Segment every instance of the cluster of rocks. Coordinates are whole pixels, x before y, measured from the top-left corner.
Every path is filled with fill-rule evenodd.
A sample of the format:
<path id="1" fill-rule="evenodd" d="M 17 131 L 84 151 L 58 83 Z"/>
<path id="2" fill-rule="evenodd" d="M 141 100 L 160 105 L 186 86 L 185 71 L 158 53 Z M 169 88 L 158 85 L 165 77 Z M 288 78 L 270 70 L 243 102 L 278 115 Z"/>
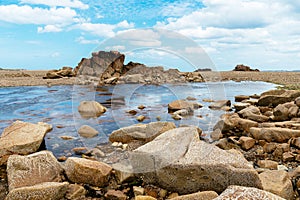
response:
<path id="1" fill-rule="evenodd" d="M 223 149 L 239 149 L 248 161 L 252 162 L 256 169 L 262 182 L 262 189 L 278 195 L 286 199 L 293 199 L 299 195 L 300 187 L 300 176 L 299 172 L 300 152 L 300 91 L 292 90 L 271 90 L 260 95 L 248 96 L 240 95 L 235 98 L 236 103 L 233 106 L 236 112 L 224 114 L 219 122 L 215 125 L 213 134 L 211 132 L 211 138 L 215 140 L 214 144 Z"/>
<path id="2" fill-rule="evenodd" d="M 66 67 L 66 66 L 61 69 L 57 70 L 49 70 L 43 78 L 44 79 L 57 79 L 67 77 L 74 77 L 75 75 L 74 71 L 73 73 L 73 68 L 71 67 Z"/>
<path id="3" fill-rule="evenodd" d="M 259 72 L 259 70 L 257 69 L 252 69 L 251 67 L 241 64 L 239 65 L 237 65 L 234 69 L 233 71 L 255 71 Z"/>
<path id="4" fill-rule="evenodd" d="M 125 83 L 134 84 L 160 84 L 167 83 L 190 82 L 204 82 L 203 78 L 199 72 L 180 72 L 176 69 L 172 69 L 166 70 L 162 67 L 148 67 L 142 64 L 138 63 L 130 62 L 124 65 L 125 55 L 120 53 L 121 52 L 113 51 L 108 52 L 102 51 L 97 52 L 93 53 L 91 58 L 83 58 L 76 68 L 74 69 L 74 73 L 78 78 L 78 84 L 87 84 L 94 83 L 95 85 L 112 84 L 121 84 Z"/>

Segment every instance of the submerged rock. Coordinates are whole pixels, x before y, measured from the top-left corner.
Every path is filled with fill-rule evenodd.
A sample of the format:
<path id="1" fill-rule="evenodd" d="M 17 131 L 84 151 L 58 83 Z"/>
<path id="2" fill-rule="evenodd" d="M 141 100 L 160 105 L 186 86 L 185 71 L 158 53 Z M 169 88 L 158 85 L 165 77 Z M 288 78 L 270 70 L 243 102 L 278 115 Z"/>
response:
<path id="1" fill-rule="evenodd" d="M 146 182 L 158 185 L 163 188 L 183 194 L 194 193 L 192 192 L 211 190 L 218 192 L 222 192 L 230 185 L 241 185 L 261 188 L 262 186 L 257 173 L 252 166 L 241 154 L 235 151 L 224 151 L 215 146 L 199 140 L 199 134 L 197 128 L 193 127 L 186 127 L 169 130 L 145 145 L 140 147 L 133 152 L 131 159 L 132 169 L 139 173 L 143 173 Z"/>
<path id="2" fill-rule="evenodd" d="M 9 156 L 13 154 L 20 154 L 25 155 L 36 152 L 40 147 L 47 132 L 48 132 L 52 129 L 51 125 L 44 123 L 33 124 L 20 121 L 16 121 L 9 127 L 5 128 L 0 138 L 0 165 L 5 164 Z"/>
<path id="3" fill-rule="evenodd" d="M 91 127 L 87 125 L 82 125 L 84 126 L 81 126 L 78 130 L 79 135 L 86 138 L 91 138 L 96 136 L 100 133 L 92 127 Z"/>
<path id="4" fill-rule="evenodd" d="M 99 103 L 95 101 L 82 101 L 78 107 L 78 110 L 80 114 L 83 118 L 96 118 L 105 113 L 107 109 Z"/>

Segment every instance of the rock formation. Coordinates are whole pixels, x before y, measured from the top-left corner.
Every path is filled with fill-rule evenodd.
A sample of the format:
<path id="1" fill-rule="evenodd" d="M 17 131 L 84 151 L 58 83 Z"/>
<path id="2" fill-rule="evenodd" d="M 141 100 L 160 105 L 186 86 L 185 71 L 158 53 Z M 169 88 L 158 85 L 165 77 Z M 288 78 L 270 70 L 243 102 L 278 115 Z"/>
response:
<path id="1" fill-rule="evenodd" d="M 254 71 L 259 72 L 259 70 L 257 69 L 252 69 L 248 66 L 242 64 L 238 64 L 240 65 L 237 65 L 233 71 Z"/>

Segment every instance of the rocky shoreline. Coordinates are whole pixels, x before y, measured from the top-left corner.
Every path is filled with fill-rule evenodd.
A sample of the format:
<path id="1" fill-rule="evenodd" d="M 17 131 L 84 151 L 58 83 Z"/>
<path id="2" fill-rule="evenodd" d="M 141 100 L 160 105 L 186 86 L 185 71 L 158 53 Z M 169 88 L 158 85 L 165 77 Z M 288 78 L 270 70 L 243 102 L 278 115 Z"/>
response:
<path id="1" fill-rule="evenodd" d="M 42 143 L 48 132 L 52 131 L 52 126 L 42 122 L 35 124 L 17 121 L 4 130 L 0 138 L 0 159 L 1 167 L 0 198 L 13 199 L 134 199 L 172 199 L 176 200 L 185 199 L 236 199 L 240 197 L 254 199 L 299 199 L 300 183 L 300 124 L 300 91 L 294 90 L 272 90 L 259 95 L 248 96 L 242 95 L 236 96 L 233 106 L 229 100 L 211 102 L 210 109 L 235 110 L 221 116 L 220 121 L 216 123 L 210 139 L 203 137 L 202 130 L 194 126 L 185 126 L 177 127 L 171 122 L 152 122 L 148 124 L 129 126 L 113 131 L 109 137 L 111 149 L 116 153 L 113 164 L 108 162 L 101 146 L 76 152 L 80 157 L 55 158 L 51 152 L 44 149 Z M 179 100 L 169 103 L 169 108 L 181 118 L 195 109 L 201 109 L 201 105 L 185 100 Z M 81 115 L 85 117 L 98 117 L 108 109 L 96 102 L 83 102 L 78 108 Z M 80 133 L 82 137 L 93 137 L 96 133 L 86 127 Z"/>

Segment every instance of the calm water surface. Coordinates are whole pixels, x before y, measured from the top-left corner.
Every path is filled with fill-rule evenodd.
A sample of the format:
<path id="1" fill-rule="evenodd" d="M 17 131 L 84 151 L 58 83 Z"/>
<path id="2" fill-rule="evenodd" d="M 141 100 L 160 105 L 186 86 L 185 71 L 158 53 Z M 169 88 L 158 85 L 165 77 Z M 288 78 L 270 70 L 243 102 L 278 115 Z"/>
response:
<path id="1" fill-rule="evenodd" d="M 204 99 L 230 99 L 234 104 L 234 96 L 243 94 L 246 95 L 259 94 L 267 90 L 273 89 L 277 86 L 271 83 L 259 82 L 236 82 L 231 81 L 219 83 L 198 83 L 174 85 L 163 85 L 159 86 L 151 85 L 123 85 L 98 88 L 97 91 L 92 87 L 74 86 L 54 86 L 49 88 L 44 86 L 18 87 L 14 87 L 0 88 L 0 133 L 14 121 L 19 120 L 36 123 L 42 121 L 53 125 L 53 131 L 47 134 L 46 141 L 46 148 L 54 152 L 56 156 L 66 155 L 74 147 L 83 146 L 94 147 L 100 144 L 105 144 L 108 140 L 108 136 L 112 131 L 122 127 L 138 123 L 135 118 L 139 115 L 144 115 L 147 119 L 142 123 L 148 123 L 152 121 L 157 121 L 157 116 L 161 117 L 161 121 L 171 121 L 175 122 L 177 126 L 184 124 L 194 125 L 198 126 L 203 130 L 205 134 L 209 134 L 220 115 L 224 113 L 223 111 L 215 111 L 208 108 L 209 103 L 201 101 Z M 186 117 L 179 121 L 174 121 L 168 111 L 167 104 L 172 101 L 178 99 L 183 99 L 189 96 L 197 98 L 196 101 L 204 105 L 204 107 L 195 111 L 194 115 Z M 82 119 L 77 110 L 80 100 L 95 100 L 108 106 L 108 111 L 96 119 Z M 92 126 L 101 133 L 96 137 L 91 139 L 83 139 L 77 133 L 77 129 L 84 124 Z M 126 112 L 126 111 L 134 109 L 139 113 L 135 117 Z M 63 140 L 59 136 L 71 136 L 75 138 L 74 140 Z M 136 109 L 141 103 L 147 107 L 143 110 Z M 108 99 L 114 99 L 112 104 L 108 103 Z"/>

